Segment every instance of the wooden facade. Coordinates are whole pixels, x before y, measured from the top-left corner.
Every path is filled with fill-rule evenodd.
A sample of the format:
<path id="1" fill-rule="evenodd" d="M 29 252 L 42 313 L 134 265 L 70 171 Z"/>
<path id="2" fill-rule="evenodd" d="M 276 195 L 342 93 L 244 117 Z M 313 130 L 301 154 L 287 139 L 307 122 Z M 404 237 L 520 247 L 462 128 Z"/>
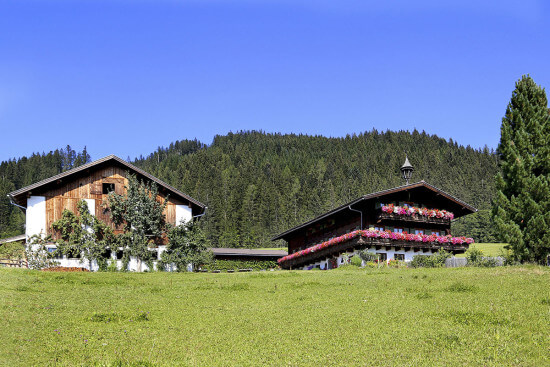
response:
<path id="1" fill-rule="evenodd" d="M 157 199 L 160 203 L 167 199 L 167 205 L 164 211 L 167 223 L 176 224 L 176 209 L 178 205 L 187 207 L 193 216 L 202 214 L 205 209 L 204 205 L 136 167 L 115 156 L 110 156 L 71 170 L 16 191 L 10 194 L 11 200 L 22 207 L 27 205 L 27 199 L 34 196 L 45 197 L 45 220 L 46 234 L 56 235 L 52 230 L 52 224 L 61 218 L 65 208 L 77 214 L 77 203 L 83 199 L 93 199 L 95 207 L 89 208 L 91 212 L 95 212 L 96 217 L 111 226 L 115 233 L 121 233 L 123 228 L 115 228 L 111 220 L 108 205 L 108 192 L 113 191 L 118 194 L 124 195 L 128 184 L 128 174 L 134 174 L 139 180 L 152 181 L 157 185 L 159 195 Z"/>
<path id="2" fill-rule="evenodd" d="M 112 166 L 98 169 L 85 176 L 62 182 L 56 187 L 37 194 L 46 197 L 46 225 L 48 230 L 47 234 L 51 234 L 51 228 L 53 223 L 61 218 L 63 210 L 67 209 L 75 213 L 77 212 L 77 202 L 83 199 L 95 199 L 95 214 L 97 218 L 110 225 L 117 234 L 122 232 L 122 229 L 115 228 L 111 221 L 108 205 L 108 194 L 103 189 L 103 184 L 109 184 L 109 189 L 113 189 L 116 194 L 125 195 L 125 188 L 128 184 L 127 176 L 129 171 L 121 167 L 116 167 Z M 190 202 L 185 203 L 168 195 L 168 202 L 164 212 L 167 222 L 176 225 L 176 205 L 186 205 L 192 207 Z M 158 194 L 157 201 L 162 202 L 166 199 L 166 195 Z"/>
<path id="3" fill-rule="evenodd" d="M 323 214 L 312 220 L 289 230 L 273 238 L 273 240 L 284 239 L 288 244 L 288 253 L 292 254 L 356 230 L 365 229 L 376 229 L 382 231 L 430 234 L 445 236 L 451 234 L 451 220 L 447 218 L 435 218 L 419 215 L 399 215 L 382 211 L 382 205 L 411 206 L 442 210 L 453 212 L 455 219 L 478 210 L 433 186 L 422 181 L 417 183 L 407 185 L 366 195 L 331 211 Z M 341 245 L 294 260 L 286 264 L 286 268 L 290 264 L 304 264 L 323 257 L 338 256 L 339 252 L 367 246 L 388 246 L 416 251 L 432 251 L 443 248 L 455 253 L 464 252 L 468 246 L 436 246 L 432 244 L 413 242 L 397 243 L 382 239 L 370 239 Z"/>

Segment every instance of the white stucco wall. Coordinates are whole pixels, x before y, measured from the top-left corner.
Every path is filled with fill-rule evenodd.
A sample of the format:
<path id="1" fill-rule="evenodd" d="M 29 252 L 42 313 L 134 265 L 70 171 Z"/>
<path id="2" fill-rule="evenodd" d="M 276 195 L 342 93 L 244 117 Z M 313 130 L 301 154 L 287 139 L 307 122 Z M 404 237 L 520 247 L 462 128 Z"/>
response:
<path id="1" fill-rule="evenodd" d="M 192 220 L 192 209 L 186 205 L 176 205 L 176 221 L 175 225 L 179 225 L 183 222 L 187 222 L 191 220 Z"/>
<path id="2" fill-rule="evenodd" d="M 95 203 L 95 199 L 82 199 L 87 202 L 88 207 L 90 214 L 95 216 L 96 214 Z"/>
<path id="3" fill-rule="evenodd" d="M 414 256 L 419 255 L 433 255 L 432 251 L 424 252 L 419 251 L 415 252 L 412 250 L 395 250 L 395 247 L 382 247 L 381 249 L 377 250 L 373 247 L 366 250 L 376 253 L 386 253 L 386 259 L 390 260 L 394 259 L 395 254 L 404 254 L 404 261 L 408 262 L 412 261 Z M 321 269 L 328 269 L 328 259 L 323 259 L 316 262 L 305 265 L 300 269 L 306 270 L 317 267 Z M 344 253 L 340 254 L 337 258 L 337 262 L 338 266 L 341 266 L 345 257 L 349 258 L 352 256 L 358 255 L 358 251 L 352 252 Z"/>
<path id="4" fill-rule="evenodd" d="M 90 214 L 95 216 L 95 199 L 82 199 L 87 202 L 88 210 Z M 86 229 L 90 234 L 91 232 L 92 234 L 93 230 L 90 226 L 86 226 L 85 230 Z"/>
<path id="5" fill-rule="evenodd" d="M 43 196 L 32 196 L 27 199 L 26 220 L 26 235 L 27 241 L 32 235 L 46 234 L 46 198 Z"/>
<path id="6" fill-rule="evenodd" d="M 85 258 L 67 258 L 67 256 L 63 256 L 62 258 L 56 258 L 55 260 L 59 266 L 66 267 L 80 267 L 93 271 L 98 271 L 99 267 L 97 261 L 93 261 L 90 269 L 90 262 Z M 146 263 L 138 261 L 135 257 L 130 257 L 130 261 L 128 265 L 128 271 L 137 272 L 142 271 L 148 271 L 150 270 Z M 162 252 L 166 251 L 166 246 L 158 246 L 158 256 L 153 259 L 154 270 L 157 270 L 157 264 Z M 119 270 L 122 268 L 123 264 L 122 260 L 116 260 L 116 250 L 111 253 L 110 263 L 111 262 L 115 261 Z M 166 269 L 168 271 L 176 271 L 177 267 L 174 264 Z M 53 244 L 45 246 L 52 251 L 56 249 L 56 245 Z M 194 271 L 190 263 L 187 268 L 187 271 Z"/>

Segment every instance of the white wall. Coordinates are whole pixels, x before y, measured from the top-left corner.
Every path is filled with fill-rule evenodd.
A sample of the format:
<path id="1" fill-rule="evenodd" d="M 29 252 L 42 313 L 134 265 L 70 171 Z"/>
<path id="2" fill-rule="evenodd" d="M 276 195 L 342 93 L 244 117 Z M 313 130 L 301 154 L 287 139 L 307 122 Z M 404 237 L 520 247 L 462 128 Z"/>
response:
<path id="1" fill-rule="evenodd" d="M 406 251 L 402 249 L 398 250 L 395 250 L 395 247 L 387 246 L 389 247 L 382 247 L 381 249 L 377 250 L 373 247 L 366 250 L 376 253 L 386 253 L 387 260 L 393 260 L 395 254 L 404 254 L 405 262 L 409 262 L 412 261 L 414 256 L 419 255 L 433 255 L 432 251 L 424 252 L 421 251 L 415 252 L 411 249 Z M 312 266 L 318 266 L 322 269 L 328 269 L 328 259 L 317 260 L 315 263 L 310 263 L 302 266 L 301 269 L 306 270 Z M 338 266 L 342 265 L 345 255 L 349 258 L 349 257 L 357 255 L 359 251 L 352 252 L 344 253 L 340 254 L 337 259 Z"/>
<path id="2" fill-rule="evenodd" d="M 59 266 L 66 267 L 78 267 L 85 268 L 92 271 L 98 271 L 99 267 L 97 261 L 93 261 L 90 270 L 90 262 L 85 258 L 67 258 L 67 255 L 60 259 L 55 259 Z M 135 257 L 131 256 L 128 266 L 128 271 L 137 272 L 142 271 L 148 271 L 150 270 L 145 262 L 139 262 Z M 160 254 L 166 250 L 166 246 L 158 246 L 158 257 L 152 260 L 155 271 L 157 268 L 157 263 L 160 258 Z M 116 251 L 112 251 L 110 261 L 116 261 L 117 267 L 120 271 L 123 265 L 122 260 L 116 260 Z M 49 249 L 53 250 L 57 249 L 55 244 L 45 246 Z M 177 270 L 177 266 L 173 265 L 167 271 L 173 271 Z M 193 271 L 192 265 L 190 263 L 187 267 L 187 271 Z"/>
<path id="3" fill-rule="evenodd" d="M 82 200 L 86 201 L 88 208 L 90 214 L 95 216 L 95 199 L 84 199 Z M 90 234 L 91 232 L 92 234 L 93 230 L 90 226 L 86 226 L 85 230 L 86 229 Z"/>
<path id="4" fill-rule="evenodd" d="M 95 204 L 95 199 L 82 199 L 87 202 L 88 207 L 90 214 L 95 216 L 96 215 Z"/>
<path id="5" fill-rule="evenodd" d="M 27 199 L 26 220 L 26 235 L 27 241 L 32 235 L 37 235 L 41 233 L 44 235 L 46 234 L 46 198 L 43 196 L 32 196 Z"/>
<path id="6" fill-rule="evenodd" d="M 191 220 L 192 220 L 192 209 L 190 208 L 186 205 L 176 205 L 176 221 L 175 225 L 179 225 L 183 222 L 187 222 Z"/>

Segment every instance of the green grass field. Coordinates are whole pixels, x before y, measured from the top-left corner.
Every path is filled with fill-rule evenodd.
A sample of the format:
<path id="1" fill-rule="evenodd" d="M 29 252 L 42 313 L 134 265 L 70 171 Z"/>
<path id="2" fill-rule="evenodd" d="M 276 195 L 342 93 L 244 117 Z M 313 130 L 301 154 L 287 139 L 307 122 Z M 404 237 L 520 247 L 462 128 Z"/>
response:
<path id="1" fill-rule="evenodd" d="M 506 244 L 507 243 L 475 243 L 471 245 L 470 244 L 470 248 L 475 248 L 479 249 L 483 251 L 484 256 L 490 256 L 492 257 L 501 255 L 501 251 Z M 460 255 L 455 255 L 458 257 L 465 257 L 465 254 L 458 254 Z"/>
<path id="2" fill-rule="evenodd" d="M 0 269 L 0 314 L 2 322 L 0 337 L 0 364 L 12 366 L 44 365 L 169 366 L 419 366 L 550 366 L 550 268 L 529 266 L 525 267 L 427 269 L 369 269 L 297 272 L 285 271 L 225 274 L 123 273 L 57 273 L 12 269 Z"/>

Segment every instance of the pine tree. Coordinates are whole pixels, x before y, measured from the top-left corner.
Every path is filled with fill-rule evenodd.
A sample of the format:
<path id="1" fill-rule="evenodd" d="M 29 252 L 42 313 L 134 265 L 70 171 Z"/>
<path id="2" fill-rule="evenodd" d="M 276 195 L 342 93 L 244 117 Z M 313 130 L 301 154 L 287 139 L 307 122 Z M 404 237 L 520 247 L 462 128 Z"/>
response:
<path id="1" fill-rule="evenodd" d="M 497 231 L 503 241 L 508 242 L 517 260 L 543 262 L 550 252 L 550 117 L 548 110 L 548 102 L 544 89 L 539 86 L 528 76 L 523 76 L 517 83 L 511 99 L 502 122 L 500 143 L 497 150 L 500 160 L 501 172 L 497 173 L 496 182 L 497 191 L 493 206 L 493 215 Z"/>

